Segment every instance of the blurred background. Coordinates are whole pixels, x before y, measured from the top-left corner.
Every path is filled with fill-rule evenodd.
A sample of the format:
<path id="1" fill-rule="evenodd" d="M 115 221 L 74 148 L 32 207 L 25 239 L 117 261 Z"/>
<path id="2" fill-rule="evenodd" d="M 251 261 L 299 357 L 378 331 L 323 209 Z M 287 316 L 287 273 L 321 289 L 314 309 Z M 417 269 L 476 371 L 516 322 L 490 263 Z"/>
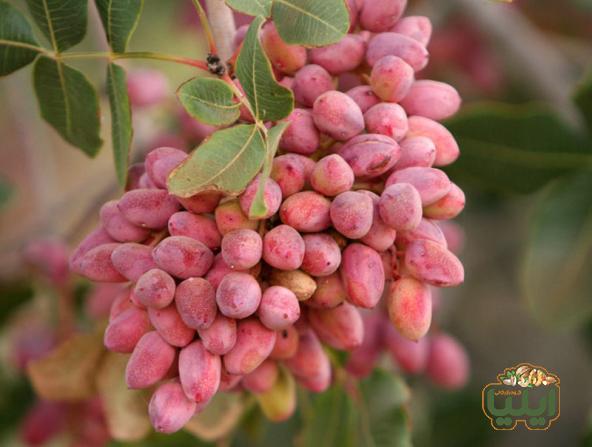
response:
<path id="1" fill-rule="evenodd" d="M 492 171 L 497 165 L 470 155 L 449 173 L 467 193 L 467 208 L 457 221 L 463 229 L 455 228 L 467 277 L 464 286 L 443 293 L 435 322 L 466 345 L 473 369 L 469 386 L 458 392 L 440 392 L 422 378 L 409 378 L 412 395 L 411 421 L 416 446 L 592 446 L 592 262 L 592 230 L 580 221 L 592 212 L 592 181 L 583 180 L 575 194 L 569 188 L 571 171 L 524 187 L 506 187 L 507 178 Z M 45 434 L 26 432 L 26 423 L 61 412 L 54 407 L 40 408 L 22 370 L 26 362 L 51 350 L 59 331 L 58 306 L 72 299 L 81 325 L 102 312 L 89 297 L 94 293 L 84 281 L 65 279 L 66 272 L 38 272 L 26 260 L 40 240 L 51 240 L 57 257 L 63 257 L 97 222 L 100 203 L 119 194 L 109 147 L 108 125 L 103 126 L 105 146 L 94 160 L 66 145 L 40 118 L 28 68 L 0 81 L 0 334 L 0 445 L 43 445 Z M 462 93 L 467 111 L 476 103 L 543 104 L 564 127 L 583 134 L 584 121 L 571 97 L 592 65 L 592 0 L 515 0 L 512 4 L 483 0 L 410 0 L 409 13 L 430 16 L 436 28 L 430 46 L 430 66 L 421 76 L 449 82 Z M 481 409 L 481 389 L 502 371 L 522 361 L 543 366 L 561 378 L 561 418 L 546 432 L 527 431 L 522 425 L 512 432 L 493 432 Z M 164 63 L 124 61 L 130 71 L 155 68 L 166 75 L 168 95 L 157 106 L 134 108 L 134 159 L 139 160 L 146 151 L 161 145 L 191 148 L 201 140 L 204 131 L 184 118 L 174 96 L 176 86 L 193 76 L 192 69 Z M 146 0 L 143 14 L 130 46 L 131 51 L 148 50 L 205 58 L 205 46 L 197 17 L 189 0 Z M 107 444 L 99 405 L 91 402 L 69 410 L 87 414 L 85 429 Z M 88 35 L 77 50 L 107 50 L 95 8 L 90 6 Z M 108 120 L 102 61 L 75 62 L 100 89 L 103 120 Z M 269 445 L 288 444 L 289 423 L 264 438 Z M 450 127 L 461 132 L 461 153 L 471 142 L 461 116 Z M 547 286 L 563 281 L 562 274 L 572 280 L 559 291 L 550 295 Z M 177 438 L 157 445 L 200 445 L 196 441 Z M 239 445 L 268 445 L 245 433 Z M 524 138 L 536 146 L 539 130 L 535 125 Z M 555 261 L 558 253 L 571 262 L 565 273 Z M 592 151 L 591 137 L 581 138 L 583 151 Z M 47 445 L 64 445 L 64 436 L 58 433 Z M 25 12 L 25 1 L 10 1 Z M 63 422 L 55 415 L 56 433 Z M 95 445 L 81 437 L 80 445 Z M 526 169 L 523 177 L 538 175 Z M 560 146 L 557 161 L 562 166 Z"/>

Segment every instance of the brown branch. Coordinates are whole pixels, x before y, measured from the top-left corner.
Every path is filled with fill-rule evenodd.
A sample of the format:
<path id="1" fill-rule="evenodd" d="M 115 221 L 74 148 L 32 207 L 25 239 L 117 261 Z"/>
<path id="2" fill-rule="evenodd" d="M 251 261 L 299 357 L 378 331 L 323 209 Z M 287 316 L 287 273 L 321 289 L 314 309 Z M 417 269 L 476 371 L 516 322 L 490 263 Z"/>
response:
<path id="1" fill-rule="evenodd" d="M 232 57 L 233 51 L 233 41 L 236 30 L 236 27 L 232 10 L 225 4 L 224 0 L 206 0 L 207 11 L 209 20 L 218 50 L 218 55 L 223 61 L 227 61 Z"/>

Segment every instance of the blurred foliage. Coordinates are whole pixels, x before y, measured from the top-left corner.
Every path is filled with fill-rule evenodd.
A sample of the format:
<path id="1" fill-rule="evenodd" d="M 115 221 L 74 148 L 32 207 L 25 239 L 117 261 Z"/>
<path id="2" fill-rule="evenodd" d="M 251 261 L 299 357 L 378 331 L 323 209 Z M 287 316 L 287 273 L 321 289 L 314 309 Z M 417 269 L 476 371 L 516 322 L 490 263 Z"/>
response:
<path id="1" fill-rule="evenodd" d="M 510 193 L 530 193 L 536 191 L 554 179 L 588 163 L 592 165 L 592 142 L 584 138 L 567 125 L 549 109 L 535 105 L 519 106 L 511 106 L 500 104 L 484 104 L 467 108 L 456 117 L 448 121 L 447 126 L 455 136 L 462 150 L 462 155 L 457 162 L 446 169 L 452 177 L 463 185 L 475 186 L 486 190 Z"/>
<path id="2" fill-rule="evenodd" d="M 14 192 L 12 187 L 4 178 L 0 177 L 0 211 L 6 206 L 7 206 Z"/>
<path id="3" fill-rule="evenodd" d="M 460 392 L 454 393 L 439 392 L 433 389 L 430 390 L 430 400 L 432 404 L 429 416 L 430 426 L 421 441 L 415 444 L 415 447 L 427 447 L 431 446 L 446 447 L 462 447 L 485 446 L 495 432 L 491 428 L 487 419 L 483 417 L 481 405 L 481 389 L 469 388 Z"/>
<path id="4" fill-rule="evenodd" d="M 3 325 L 18 308 L 33 298 L 34 294 L 34 290 L 31 283 L 25 280 L 18 280 L 8 283 L 0 283 L 0 296 L 3 304 L 0 307 L 0 325 Z"/>

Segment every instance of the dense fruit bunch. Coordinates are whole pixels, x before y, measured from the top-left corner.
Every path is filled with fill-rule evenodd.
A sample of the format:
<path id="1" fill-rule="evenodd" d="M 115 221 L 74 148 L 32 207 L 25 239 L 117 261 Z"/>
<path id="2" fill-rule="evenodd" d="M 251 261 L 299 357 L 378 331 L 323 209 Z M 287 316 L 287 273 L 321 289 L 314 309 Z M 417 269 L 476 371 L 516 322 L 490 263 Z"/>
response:
<path id="1" fill-rule="evenodd" d="M 464 208 L 464 194 L 438 167 L 453 163 L 460 153 L 453 136 L 437 121 L 455 114 L 461 102 L 455 89 L 442 83 L 414 78 L 428 63 L 427 45 L 432 30 L 429 20 L 423 17 L 401 18 L 406 0 L 349 1 L 353 32 L 335 45 L 309 50 L 282 42 L 272 22 L 263 27 L 261 40 L 282 84 L 292 88 L 298 106 L 288 118 L 290 125 L 280 141 L 280 155 L 275 158 L 271 178 L 265 180 L 264 201 L 268 212 L 263 220 L 248 218 L 261 179 L 255 178 L 237 199 L 215 192 L 202 192 L 190 198 L 177 198 L 167 192 L 167 176 L 188 157 L 183 151 L 167 147 L 156 148 L 147 155 L 144 165 L 132 167 L 128 190 L 120 199 L 106 203 L 100 211 L 101 225 L 81 243 L 71 260 L 72 269 L 94 281 L 131 283 L 114 302 L 104 340 L 108 350 L 130 354 L 125 380 L 130 388 L 147 388 L 157 385 L 148 409 L 155 429 L 169 433 L 181 428 L 192 415 L 204 408 L 216 393 L 240 387 L 256 394 L 269 390 L 278 378 L 280 364 L 303 386 L 315 392 L 325 391 L 332 381 L 331 364 L 323 346 L 353 352 L 348 368 L 359 375 L 372 366 L 380 347 L 387 346 L 403 369 L 415 373 L 427 366 L 428 375 L 447 388 L 462 385 L 467 375 L 467 359 L 460 345 L 446 335 L 434 335 L 429 343 L 421 340 L 429 330 L 432 314 L 432 287 L 454 287 L 464 280 L 463 266 L 450 249 L 439 221 L 454 218 Z M 288 417 L 294 408 L 284 408 L 278 419 Z M 386 314 L 396 329 L 385 329 Z M 238 31 L 236 41 L 239 46 L 244 29 Z"/>

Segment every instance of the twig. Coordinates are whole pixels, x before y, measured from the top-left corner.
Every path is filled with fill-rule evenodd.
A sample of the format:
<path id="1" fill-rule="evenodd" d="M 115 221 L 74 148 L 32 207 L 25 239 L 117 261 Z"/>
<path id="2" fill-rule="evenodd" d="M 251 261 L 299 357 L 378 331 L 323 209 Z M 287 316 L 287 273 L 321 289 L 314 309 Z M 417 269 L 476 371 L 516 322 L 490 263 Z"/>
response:
<path id="1" fill-rule="evenodd" d="M 236 27 L 232 10 L 225 4 L 224 0 L 206 0 L 207 9 L 209 20 L 218 50 L 218 56 L 224 61 L 230 59 L 233 53 L 233 39 L 236 31 Z"/>
<path id="2" fill-rule="evenodd" d="M 522 79 L 529 79 L 525 86 L 532 89 L 540 98 L 550 103 L 560 114 L 566 122 L 578 128 L 581 124 L 581 118 L 571 99 L 571 91 L 576 75 L 574 68 L 564 56 L 528 19 L 513 7 L 496 2 L 469 0 L 451 0 L 453 4 L 465 14 L 475 21 L 477 25 L 502 51 L 506 61 Z"/>

